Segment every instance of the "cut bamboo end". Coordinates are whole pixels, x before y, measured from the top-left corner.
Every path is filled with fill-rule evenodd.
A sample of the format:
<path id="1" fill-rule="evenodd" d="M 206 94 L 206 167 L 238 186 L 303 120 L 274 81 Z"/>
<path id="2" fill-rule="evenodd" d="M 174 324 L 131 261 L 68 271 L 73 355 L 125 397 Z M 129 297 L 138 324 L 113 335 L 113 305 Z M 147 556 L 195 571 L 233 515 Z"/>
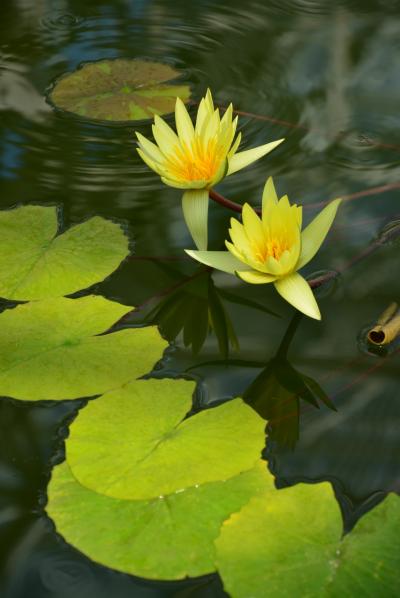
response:
<path id="1" fill-rule="evenodd" d="M 375 345 L 386 345 L 391 343 L 398 337 L 400 336 L 400 311 L 397 303 L 392 303 L 383 313 L 378 320 L 376 325 L 368 332 L 368 340 Z"/>

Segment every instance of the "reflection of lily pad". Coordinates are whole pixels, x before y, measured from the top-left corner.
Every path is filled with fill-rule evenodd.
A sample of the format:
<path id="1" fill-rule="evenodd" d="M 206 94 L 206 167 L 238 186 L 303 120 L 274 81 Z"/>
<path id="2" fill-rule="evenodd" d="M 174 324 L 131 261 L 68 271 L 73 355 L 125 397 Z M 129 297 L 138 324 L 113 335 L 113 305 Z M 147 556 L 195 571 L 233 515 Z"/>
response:
<path id="1" fill-rule="evenodd" d="M 115 59 L 87 63 L 75 71 L 67 74 L 57 81 L 49 96 L 51 102 L 57 107 L 69 112 L 75 113 L 81 116 L 98 120 L 123 121 L 153 118 L 154 114 L 167 114 L 174 110 L 175 102 L 178 95 L 184 102 L 190 98 L 190 87 L 183 84 L 179 85 L 168 83 L 180 76 L 179 71 L 166 64 L 142 60 L 128 59 Z"/>

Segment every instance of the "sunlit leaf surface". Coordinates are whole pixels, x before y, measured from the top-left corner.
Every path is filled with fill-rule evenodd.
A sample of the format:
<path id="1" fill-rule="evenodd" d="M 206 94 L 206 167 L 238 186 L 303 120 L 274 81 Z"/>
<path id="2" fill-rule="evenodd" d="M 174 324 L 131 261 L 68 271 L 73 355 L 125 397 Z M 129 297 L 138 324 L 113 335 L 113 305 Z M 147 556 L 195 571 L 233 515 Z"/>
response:
<path id="1" fill-rule="evenodd" d="M 214 570 L 214 542 L 224 519 L 247 503 L 251 497 L 272 487 L 272 477 L 259 457 L 264 443 L 264 422 L 247 406 L 238 399 L 181 421 L 191 404 L 192 382 L 150 379 L 136 381 L 122 391 L 112 392 L 92 402 L 82 411 L 71 427 L 71 435 L 66 444 L 67 461 L 55 468 L 49 488 L 48 513 L 65 539 L 97 562 L 130 573 L 156 579 L 175 579 L 208 573 Z"/>
<path id="2" fill-rule="evenodd" d="M 132 307 L 113 302 L 99 296 L 88 296 L 78 299 L 58 298 L 29 303 L 5 310 L 0 316 L 0 395 L 27 400 L 50 400 L 71 399 L 103 393 L 149 372 L 160 358 L 167 343 L 163 341 L 155 327 L 122 330 L 108 334 L 103 334 L 124 315 L 131 311 Z"/>
<path id="3" fill-rule="evenodd" d="M 169 113 L 174 110 L 176 98 L 179 96 L 184 102 L 190 98 L 190 86 L 183 84 L 168 83 L 182 74 L 174 68 L 167 64 L 144 60 L 126 59 L 114 59 L 86 63 L 79 69 L 60 78 L 56 83 L 49 96 L 51 102 L 57 107 L 84 117 L 98 120 L 117 121 L 139 120 L 151 118 L 156 114 L 160 115 Z"/>
<path id="4" fill-rule="evenodd" d="M 186 381 L 144 380 L 133 382 L 122 389 L 108 393 L 85 408 L 71 426 L 67 449 L 67 459 L 74 475 L 80 483 L 102 494 L 123 499 L 148 499 L 182 490 L 191 486 L 217 480 L 225 480 L 245 470 L 252 468 L 259 458 L 263 444 L 265 422 L 238 398 L 216 408 L 203 411 L 195 416 L 182 421 L 191 407 L 194 384 Z"/>
<path id="5" fill-rule="evenodd" d="M 255 497 L 241 510 L 224 523 L 220 537 L 216 541 L 218 569 L 223 579 L 225 588 L 233 598 L 248 598 L 306 596 L 310 597 L 331 596 L 337 598 L 344 596 L 397 596 L 400 586 L 398 577 L 399 557 L 400 501 L 398 497 L 391 496 L 363 518 L 352 532 L 341 540 L 342 528 L 340 512 L 329 483 L 313 485 L 300 485 L 282 490 L 277 490 Z"/>
<path id="6" fill-rule="evenodd" d="M 66 295 L 91 286 L 101 281 L 113 272 L 129 253 L 128 240 L 119 224 L 98 217 L 94 217 L 71 228 L 62 234 L 58 234 L 59 226 L 57 208 L 30 205 L 0 212 L 0 296 L 11 300 L 33 300 Z"/>

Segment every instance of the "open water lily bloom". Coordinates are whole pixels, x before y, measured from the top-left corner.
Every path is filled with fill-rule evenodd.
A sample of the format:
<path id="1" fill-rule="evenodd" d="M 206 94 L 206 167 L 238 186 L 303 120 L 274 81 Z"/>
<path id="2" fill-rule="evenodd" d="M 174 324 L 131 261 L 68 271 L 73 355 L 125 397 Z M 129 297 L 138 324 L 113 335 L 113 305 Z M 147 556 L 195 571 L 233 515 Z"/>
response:
<path id="1" fill-rule="evenodd" d="M 314 257 L 324 240 L 332 224 L 341 200 L 337 199 L 329 203 L 302 232 L 302 206 L 290 205 L 287 195 L 278 200 L 272 178 L 268 178 L 264 189 L 262 201 L 262 217 L 260 218 L 249 204 L 244 204 L 242 212 L 242 223 L 232 217 L 229 232 L 232 241 L 226 241 L 227 251 L 203 251 L 185 250 L 190 256 L 202 263 L 225 272 L 235 274 L 244 281 L 253 284 L 273 283 L 282 297 L 300 311 L 314 319 L 321 319 L 321 315 L 313 293 L 308 283 L 297 271 L 304 266 Z"/>
<path id="2" fill-rule="evenodd" d="M 219 110 L 214 107 L 211 93 L 209 89 L 199 105 L 195 125 L 193 123 L 182 100 L 177 97 L 175 110 L 176 134 L 162 118 L 156 115 L 152 129 L 156 143 L 151 142 L 138 132 L 136 134 L 139 142 L 138 153 L 146 164 L 160 175 L 162 181 L 169 186 L 185 190 L 182 200 L 182 204 L 185 220 L 196 245 L 201 250 L 207 249 L 207 227 L 209 194 L 208 190 L 226 176 L 234 173 L 251 164 L 271 151 L 281 143 L 282 139 L 241 152 L 237 151 L 241 141 L 241 133 L 235 137 L 238 118 L 233 119 L 232 103 L 221 118 Z"/>

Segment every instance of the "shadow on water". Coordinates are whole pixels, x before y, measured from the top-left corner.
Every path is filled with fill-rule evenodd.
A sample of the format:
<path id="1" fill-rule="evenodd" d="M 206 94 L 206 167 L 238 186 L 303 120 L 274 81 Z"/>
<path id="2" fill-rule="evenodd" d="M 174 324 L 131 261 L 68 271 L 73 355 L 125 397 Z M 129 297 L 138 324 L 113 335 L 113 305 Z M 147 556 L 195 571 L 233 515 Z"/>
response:
<path id="1" fill-rule="evenodd" d="M 2 209 L 21 203 L 63 204 L 66 224 L 73 224 L 94 214 L 126 221 L 134 238 L 135 255 L 101 286 L 101 294 L 141 307 L 125 325 L 155 322 L 172 343 L 156 375 L 183 373 L 198 380 L 194 411 L 242 394 L 268 422 L 266 457 L 280 487 L 302 481 L 332 480 L 348 528 L 390 491 L 400 492 L 400 448 L 399 355 L 397 350 L 377 354 L 365 349 L 364 333 L 391 301 L 399 301 L 398 244 L 391 238 L 346 271 L 343 267 L 378 238 L 381 227 L 399 217 L 398 198 L 400 142 L 398 56 L 399 2 L 321 1 L 241 2 L 146 0 L 134 1 L 3 0 L 0 10 L 0 200 Z M 316 203 L 346 195 L 332 233 L 306 275 L 326 268 L 343 272 L 335 282 L 321 290 L 322 323 L 304 319 L 284 334 L 293 312 L 268 285 L 251 289 L 229 276 L 198 269 L 181 251 L 192 244 L 182 221 L 179 192 L 161 186 L 157 177 L 140 160 L 135 151 L 134 126 L 107 127 L 54 113 L 45 100 L 45 91 L 58 76 L 85 61 L 118 56 L 166 59 L 189 71 L 197 97 L 209 85 L 222 106 L 232 101 L 242 113 L 239 126 L 249 146 L 285 136 L 285 146 L 238 177 L 231 177 L 217 189 L 233 201 L 258 203 L 266 176 L 274 175 L 280 194 L 287 193 L 292 200 L 307 205 L 306 218 L 313 216 Z M 218 576 L 166 583 L 147 582 L 100 567 L 63 542 L 42 512 L 51 465 L 63 458 L 63 438 L 80 402 L 30 404 L 3 397 L 0 402 L 0 595 L 9 598 L 173 597 L 214 598 L 225 596 Z M 232 214 L 213 202 L 210 248 L 220 249 Z M 290 353 L 277 350 L 281 338 L 290 339 Z M 384 190 L 363 195 L 365 189 L 384 186 Z M 141 123 L 140 129 L 149 134 L 149 126 Z"/>

